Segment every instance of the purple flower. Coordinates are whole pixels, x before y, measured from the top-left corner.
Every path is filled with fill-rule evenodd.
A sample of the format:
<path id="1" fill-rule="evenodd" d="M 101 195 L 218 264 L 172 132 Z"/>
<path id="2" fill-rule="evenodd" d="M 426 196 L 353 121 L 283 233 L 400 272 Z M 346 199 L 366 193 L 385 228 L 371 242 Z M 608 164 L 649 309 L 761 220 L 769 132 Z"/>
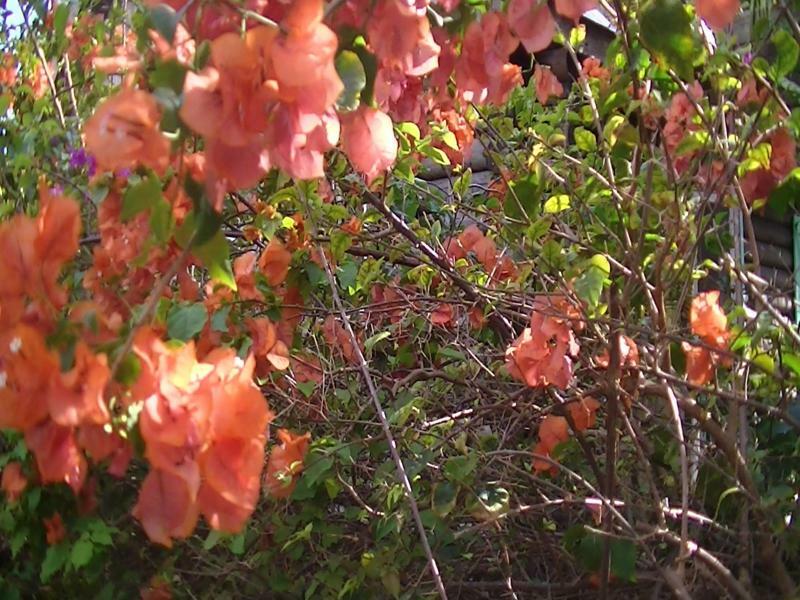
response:
<path id="1" fill-rule="evenodd" d="M 744 54 L 743 58 L 743 62 L 748 65 L 750 65 L 752 61 L 753 57 L 753 56 L 752 52 L 748 52 Z"/>
<path id="2" fill-rule="evenodd" d="M 92 178 L 95 174 L 97 165 L 95 157 L 89 153 L 87 161 L 87 175 Z"/>
<path id="3" fill-rule="evenodd" d="M 69 162 L 69 167 L 74 170 L 80 170 L 85 168 L 89 177 L 93 176 L 96 170 L 96 159 L 83 148 L 72 149 L 70 153 Z"/>
<path id="4" fill-rule="evenodd" d="M 129 168 L 123 168 L 118 170 L 117 170 L 115 174 L 116 176 L 122 179 L 127 179 L 132 174 L 132 170 Z"/>

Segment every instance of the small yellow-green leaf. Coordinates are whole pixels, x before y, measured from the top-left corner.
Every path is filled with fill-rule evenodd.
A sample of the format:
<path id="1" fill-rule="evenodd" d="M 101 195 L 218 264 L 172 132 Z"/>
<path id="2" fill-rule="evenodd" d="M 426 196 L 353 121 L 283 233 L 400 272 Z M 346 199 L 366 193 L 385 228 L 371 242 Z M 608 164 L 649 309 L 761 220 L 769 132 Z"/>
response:
<path id="1" fill-rule="evenodd" d="M 561 212 L 568 209 L 570 206 L 570 199 L 568 195 L 564 194 L 550 196 L 544 205 L 544 212 L 546 213 L 553 214 Z"/>

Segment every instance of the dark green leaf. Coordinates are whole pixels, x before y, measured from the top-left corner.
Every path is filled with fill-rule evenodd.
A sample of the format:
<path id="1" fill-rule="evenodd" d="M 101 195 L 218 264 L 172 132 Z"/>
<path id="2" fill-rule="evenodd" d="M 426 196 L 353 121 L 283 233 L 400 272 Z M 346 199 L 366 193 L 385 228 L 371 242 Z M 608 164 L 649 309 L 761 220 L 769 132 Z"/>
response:
<path id="1" fill-rule="evenodd" d="M 151 175 L 128 188 L 124 194 L 121 212 L 121 217 L 125 222 L 140 213 L 156 205 L 162 198 L 161 185 L 159 179 L 153 175 Z"/>
<path id="2" fill-rule="evenodd" d="M 435 484 L 433 488 L 432 499 L 432 509 L 436 515 L 443 518 L 449 514 L 455 508 L 458 492 L 458 488 L 450 482 L 446 481 Z"/>
<path id="3" fill-rule="evenodd" d="M 216 311 L 211 317 L 211 330 L 218 332 L 227 332 L 228 328 L 227 321 L 232 307 L 228 306 Z"/>
<path id="4" fill-rule="evenodd" d="M 41 565 L 40 576 L 41 583 L 46 583 L 52 575 L 59 571 L 65 564 L 69 556 L 69 546 L 65 541 L 56 545 L 49 546 L 46 552 L 45 557 Z"/>
<path id="5" fill-rule="evenodd" d="M 635 578 L 635 571 L 637 554 L 637 550 L 635 544 L 629 540 L 614 539 L 610 545 L 610 565 L 611 573 L 620 579 L 627 581 L 633 581 Z"/>
<path id="6" fill-rule="evenodd" d="M 167 316 L 167 332 L 170 338 L 184 341 L 188 341 L 201 332 L 207 321 L 207 314 L 205 306 L 201 304 L 177 304 L 172 307 Z"/>
<path id="7" fill-rule="evenodd" d="M 94 547 L 92 541 L 85 537 L 81 537 L 73 546 L 70 555 L 70 561 L 73 567 L 77 569 L 82 567 L 89 563 L 92 557 Z"/>

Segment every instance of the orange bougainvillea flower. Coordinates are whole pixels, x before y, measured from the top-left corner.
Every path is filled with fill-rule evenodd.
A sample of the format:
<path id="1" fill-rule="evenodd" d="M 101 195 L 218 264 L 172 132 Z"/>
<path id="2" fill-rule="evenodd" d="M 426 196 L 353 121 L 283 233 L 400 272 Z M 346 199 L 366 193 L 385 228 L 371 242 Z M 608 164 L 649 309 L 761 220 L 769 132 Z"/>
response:
<path id="1" fill-rule="evenodd" d="M 682 342 L 682 348 L 684 352 L 686 360 L 686 375 L 687 379 L 691 384 L 698 385 L 706 385 L 713 379 L 714 375 L 715 363 L 714 356 L 710 350 L 704 347 L 696 346 L 686 342 Z"/>
<path id="2" fill-rule="evenodd" d="M 564 91 L 563 87 L 549 67 L 543 67 L 537 63 L 534 72 L 534 78 L 537 97 L 541 104 L 546 105 L 551 97 L 559 98 L 563 95 Z"/>
<path id="3" fill-rule="evenodd" d="M 87 463 L 76 442 L 73 428 L 63 427 L 48 419 L 43 423 L 27 430 L 25 434 L 25 442 L 30 451 L 34 454 L 41 479 L 44 483 L 67 483 L 77 495 L 83 484 L 87 474 Z"/>
<path id="4" fill-rule="evenodd" d="M 692 301 L 690 309 L 690 325 L 692 332 L 709 344 L 722 349 L 727 347 L 729 335 L 727 328 L 727 317 L 719 305 L 720 292 L 715 290 L 699 294 Z"/>
<path id="5" fill-rule="evenodd" d="M 446 326 L 453 323 L 455 313 L 452 305 L 445 302 L 440 302 L 430 314 L 430 319 L 432 324 L 440 326 Z"/>
<path id="6" fill-rule="evenodd" d="M 609 70 L 603 66 L 599 59 L 595 57 L 588 57 L 582 63 L 581 72 L 588 78 L 594 78 L 599 80 L 604 83 L 609 83 L 611 75 Z"/>
<path id="7" fill-rule="evenodd" d="M 796 165 L 796 143 L 790 133 L 784 128 L 778 128 L 768 139 L 771 149 L 769 168 L 761 168 L 749 171 L 741 178 L 741 187 L 747 201 L 752 202 L 761 198 L 766 198 L 770 193 L 792 170 Z"/>
<path id="8" fill-rule="evenodd" d="M 380 0 L 375 6 L 367 23 L 367 37 L 369 45 L 381 64 L 386 68 L 394 68 L 406 75 L 422 76 L 431 72 L 437 68 L 440 46 L 434 41 L 426 14 L 421 15 L 410 6 L 414 3 L 408 3 L 401 0 Z"/>
<path id="9" fill-rule="evenodd" d="M 22 472 L 22 467 L 20 463 L 16 461 L 10 461 L 4 468 L 2 474 L 2 479 L 0 483 L 0 487 L 5 494 L 9 503 L 16 502 L 22 494 L 27 485 L 27 479 Z"/>
<path id="10" fill-rule="evenodd" d="M 335 111 L 330 110 L 320 113 L 309 110 L 295 103 L 289 104 L 280 103 L 272 113 L 267 136 L 270 141 L 270 156 L 276 166 L 282 169 L 295 179 L 316 179 L 324 176 L 324 166 L 323 153 L 333 148 L 339 140 L 340 130 L 340 123 Z"/>
<path id="11" fill-rule="evenodd" d="M 149 540 L 171 548 L 173 539 L 183 539 L 189 536 L 195 528 L 198 516 L 198 508 L 196 502 L 197 492 L 183 477 L 158 469 L 152 469 L 146 477 L 142 485 L 137 502 L 132 513 L 135 518 L 141 522 Z"/>
<path id="12" fill-rule="evenodd" d="M 276 433 L 281 445 L 274 448 L 270 454 L 264 481 L 264 485 L 268 494 L 276 498 L 286 498 L 291 495 L 297 483 L 297 476 L 303 469 L 303 461 L 308 451 L 311 437 L 309 432 L 303 435 L 296 435 L 285 429 L 281 429 Z"/>
<path id="13" fill-rule="evenodd" d="M 240 298 L 244 300 L 254 300 L 259 301 L 263 300 L 263 296 L 260 291 L 256 288 L 255 275 L 255 268 L 259 257 L 255 251 L 250 251 L 236 257 L 233 262 L 233 268 L 234 276 L 237 286 L 237 292 Z"/>
<path id="14" fill-rule="evenodd" d="M 287 276 L 292 256 L 277 237 L 273 237 L 261 255 L 258 260 L 258 266 L 261 272 L 265 277 L 270 286 L 277 287 L 283 283 Z"/>
<path id="15" fill-rule="evenodd" d="M 572 330 L 577 325 L 571 313 L 572 309 L 563 297 L 549 297 L 539 296 L 534 299 L 534 307 L 531 317 L 531 324 L 506 352 L 507 367 L 511 376 L 533 387 L 543 387 L 553 385 L 565 390 L 573 378 L 572 361 L 579 351 L 579 345 Z"/>
<path id="16" fill-rule="evenodd" d="M 267 426 L 273 416 L 262 393 L 253 382 L 254 360 L 252 356 L 243 362 L 231 348 L 215 348 L 199 362 L 192 342 L 176 349 L 166 346 L 153 330 L 144 328 L 135 334 L 133 350 L 141 362 L 141 372 L 131 391 L 134 401 L 143 402 L 138 426 L 145 443 L 145 456 L 153 468 L 142 488 L 134 515 L 141 521 L 149 538 L 158 543 L 170 545 L 172 538 L 185 538 L 193 529 L 199 513 L 204 515 L 212 528 L 237 532 L 254 509 L 258 494 Z M 162 496 L 169 496 L 169 505 L 159 511 Z"/>
<path id="17" fill-rule="evenodd" d="M 35 301 L 44 312 L 50 313 L 53 309 L 60 310 L 67 301 L 66 293 L 57 281 L 62 266 L 77 253 L 80 228 L 80 212 L 78 204 L 68 197 L 53 193 L 42 184 L 40 188 L 40 213 L 35 219 L 19 214 L 0 224 L 0 253 L 4 258 L 0 263 L 0 329 L 10 327 L 18 321 L 25 308 L 26 298 Z"/>
<path id="18" fill-rule="evenodd" d="M 686 342 L 681 343 L 686 357 L 686 375 L 689 382 L 696 385 L 705 385 L 713 379 L 715 367 L 721 364 L 730 365 L 730 359 L 712 349 L 727 350 L 729 346 L 730 333 L 727 329 L 727 317 L 719 305 L 720 291 L 708 291 L 700 294 L 692 300 L 690 311 L 690 325 L 692 332 L 700 338 L 707 346 L 700 346 Z"/>
<path id="19" fill-rule="evenodd" d="M 59 376 L 57 357 L 46 347 L 44 337 L 40 331 L 29 326 L 20 324 L 0 335 L 0 414 L 0 428 L 8 428 L 25 431 L 45 420 L 48 415 L 48 398 L 50 382 Z"/>
<path id="20" fill-rule="evenodd" d="M 567 409 L 572 419 L 576 431 L 582 432 L 595 426 L 596 422 L 596 410 L 600 407 L 600 403 L 595 398 L 587 396 L 577 401 L 568 404 Z"/>
<path id="21" fill-rule="evenodd" d="M 458 93 L 466 102 L 503 104 L 513 89 L 523 82 L 520 67 L 508 62 L 510 55 L 518 45 L 518 41 L 511 32 L 505 15 L 494 11 L 483 16 L 480 21 L 473 21 L 467 29 L 462 44 L 462 50 L 455 66 L 455 79 Z"/>
<path id="22" fill-rule="evenodd" d="M 555 447 L 559 444 L 569 439 L 569 430 L 567 420 L 563 417 L 552 415 L 547 415 L 540 424 L 538 433 L 539 441 L 534 449 L 534 453 L 540 455 L 549 456 Z M 558 470 L 557 466 L 548 461 L 534 457 L 534 461 L 533 465 L 536 472 L 549 472 L 554 475 Z"/>
<path id="23" fill-rule="evenodd" d="M 698 14 L 713 30 L 722 30 L 732 24 L 740 9 L 740 0 L 695 0 L 695 6 Z"/>
<path id="24" fill-rule="evenodd" d="M 338 348 L 344 357 L 350 364 L 358 364 L 358 356 L 350 336 L 343 326 L 339 322 L 334 315 L 329 315 L 325 320 L 322 326 L 322 334 L 327 344 L 332 348 Z"/>
<path id="25" fill-rule="evenodd" d="M 350 220 L 345 224 L 341 226 L 342 231 L 344 231 L 349 234 L 355 236 L 361 233 L 362 227 L 362 220 L 355 216 L 352 216 Z"/>
<path id="26" fill-rule="evenodd" d="M 140 600 L 172 600 L 173 596 L 169 582 L 162 578 L 154 576 L 150 581 L 147 587 L 140 591 Z"/>
<path id="27" fill-rule="evenodd" d="M 639 352 L 638 347 L 633 339 L 623 334 L 620 339 L 620 366 L 624 368 L 627 367 L 634 368 L 638 366 L 639 362 Z M 608 368 L 610 363 L 610 351 L 606 347 L 599 355 L 595 357 L 595 361 L 600 368 Z"/>
<path id="28" fill-rule="evenodd" d="M 104 397 L 104 390 L 110 379 L 110 372 L 105 354 L 94 354 L 83 341 L 79 341 L 76 347 L 75 367 L 55 380 L 51 387 L 47 400 L 51 417 L 58 425 L 75 426 L 82 424 L 102 425 L 110 421 L 110 415 Z"/>
<path id="29" fill-rule="evenodd" d="M 556 28 L 554 20 L 547 3 L 537 0 L 511 0 L 508 6 L 508 14 L 509 22 L 513 31 L 518 37 L 528 52 L 533 53 L 543 50 L 549 46 L 555 33 Z"/>
<path id="30" fill-rule="evenodd" d="M 96 158 L 98 168 L 109 171 L 126 168 L 134 168 L 141 165 L 161 172 L 167 167 L 169 160 L 169 142 L 159 130 L 160 114 L 156 100 L 147 92 L 126 87 L 102 103 L 86 123 L 84 129 L 84 141 L 86 149 Z"/>
<path id="31" fill-rule="evenodd" d="M 342 149 L 347 155 L 356 170 L 364 175 L 368 184 L 394 164 L 398 148 L 398 144 L 394 134 L 392 122 L 388 115 L 378 110 L 363 105 L 357 110 L 346 114 L 341 117 L 342 123 Z"/>
<path id="32" fill-rule="evenodd" d="M 66 530 L 60 513 L 56 512 L 52 517 L 43 519 L 43 523 L 46 531 L 46 540 L 48 545 L 55 545 L 62 541 L 66 536 Z"/>
<path id="33" fill-rule="evenodd" d="M 17 78 L 17 64 L 16 59 L 13 54 L 5 53 L 0 56 L 0 86 L 11 87 L 15 85 Z"/>
<path id="34" fill-rule="evenodd" d="M 200 457 L 200 466 L 204 477 L 198 500 L 200 510 L 213 529 L 234 533 L 239 532 L 255 508 L 260 488 L 260 479 L 264 453 L 264 435 L 253 438 L 238 437 L 217 439 Z"/>
<path id="35" fill-rule="evenodd" d="M 266 359 L 273 368 L 281 371 L 289 368 L 289 349 L 283 341 L 278 339 L 277 333 L 277 329 L 273 323 L 267 318 L 255 318 L 244 321 L 250 333 L 252 341 L 251 349 L 254 355 L 258 358 Z"/>

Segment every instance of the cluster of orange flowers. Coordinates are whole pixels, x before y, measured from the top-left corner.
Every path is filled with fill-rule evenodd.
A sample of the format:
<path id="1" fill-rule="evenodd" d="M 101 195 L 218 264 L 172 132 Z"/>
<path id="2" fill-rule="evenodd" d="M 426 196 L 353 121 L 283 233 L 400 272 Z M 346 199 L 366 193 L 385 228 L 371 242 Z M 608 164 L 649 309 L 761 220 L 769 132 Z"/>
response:
<path id="1" fill-rule="evenodd" d="M 535 296 L 530 324 L 506 351 L 506 365 L 511 375 L 531 387 L 544 387 L 550 385 L 563 389 L 567 388 L 573 377 L 573 360 L 577 355 L 580 348 L 574 332 L 582 327 L 582 320 L 578 308 L 565 296 Z"/>
<path id="2" fill-rule="evenodd" d="M 97 463 L 111 457 L 110 473 L 122 476 L 131 454 L 129 448 L 117 435 L 104 430 L 111 418 L 103 396 L 111 376 L 105 354 L 93 350 L 94 338 L 86 321 L 81 320 L 87 305 L 78 305 L 72 309 L 71 322 L 77 334 L 72 367 L 65 371 L 61 371 L 59 356 L 46 342 L 46 337 L 55 332 L 57 316 L 67 304 L 68 294 L 58 280 L 62 267 L 77 253 L 80 228 L 80 214 L 78 204 L 66 197 L 42 187 L 40 191 L 40 213 L 34 218 L 18 214 L 0 226 L 0 251 L 5 258 L 0 263 L 0 427 L 24 431 L 26 444 L 35 457 L 41 482 L 66 483 L 77 493 L 84 487 L 88 469 L 84 451 Z M 24 490 L 23 475 L 19 466 L 12 463 L 4 472 L 3 487 L 12 497 Z"/>
<path id="3" fill-rule="evenodd" d="M 569 421 L 565 417 L 554 415 L 547 415 L 540 424 L 538 432 L 539 440 L 533 450 L 534 454 L 549 457 L 557 445 L 569 439 Z M 588 396 L 566 404 L 566 409 L 572 421 L 575 431 L 582 432 L 595 426 L 596 422 L 596 412 L 601 404 L 594 398 Z M 540 458 L 534 457 L 533 467 L 536 472 L 548 472 L 552 475 L 557 474 L 558 468 L 553 462 Z"/>
<path id="4" fill-rule="evenodd" d="M 240 361 L 232 349 L 216 349 L 199 362 L 192 342 L 180 348 L 169 349 L 151 329 L 143 329 L 136 333 L 133 349 L 141 364 L 141 373 L 130 391 L 130 401 L 142 403 L 139 426 L 151 468 L 141 487 L 139 498 L 133 513 L 141 522 L 151 540 L 169 546 L 172 538 L 184 538 L 194 530 L 198 515 L 202 513 L 213 528 L 231 532 L 239 531 L 254 509 L 259 493 L 267 426 L 273 417 L 262 394 L 253 382 L 254 360 Z"/>
<path id="5" fill-rule="evenodd" d="M 705 385 L 713 379 L 715 369 L 719 365 L 730 366 L 730 358 L 713 349 L 726 352 L 729 346 L 730 334 L 727 328 L 727 317 L 719 305 L 720 291 L 708 291 L 700 294 L 692 300 L 690 311 L 690 327 L 693 334 L 697 335 L 704 344 L 703 346 L 696 345 L 686 342 L 681 343 L 686 357 L 686 374 L 689 382 L 696 385 Z"/>

